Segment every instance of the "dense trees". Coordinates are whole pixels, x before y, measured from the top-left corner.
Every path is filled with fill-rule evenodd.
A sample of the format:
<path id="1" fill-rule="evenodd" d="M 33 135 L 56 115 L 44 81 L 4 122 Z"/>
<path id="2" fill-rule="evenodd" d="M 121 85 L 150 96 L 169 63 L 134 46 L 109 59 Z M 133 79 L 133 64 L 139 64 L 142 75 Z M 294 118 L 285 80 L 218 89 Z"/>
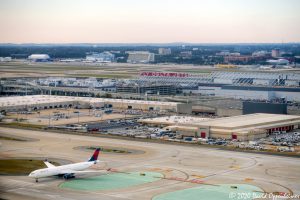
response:
<path id="1" fill-rule="evenodd" d="M 172 54 L 170 55 L 157 55 L 159 46 L 151 45 L 129 45 L 127 46 L 123 44 L 105 45 L 80 44 L 60 45 L 51 45 L 25 44 L 27 45 L 2 44 L 0 47 L 0 57 L 10 56 L 14 58 L 26 58 L 32 54 L 49 54 L 51 58 L 57 59 L 64 58 L 85 58 L 86 54 L 90 52 L 97 52 L 110 51 L 115 54 L 118 62 L 126 62 L 128 55 L 124 52 L 129 51 L 149 51 L 156 54 L 155 59 L 155 63 L 167 63 L 190 64 L 200 64 L 211 65 L 219 63 L 223 63 L 223 58 L 219 56 L 215 56 L 217 52 L 225 50 L 232 52 L 239 52 L 243 55 L 250 55 L 255 51 L 270 51 L 275 48 L 278 48 L 287 55 L 290 56 L 300 55 L 300 44 L 230 44 L 222 45 L 220 44 L 184 46 L 179 45 L 166 45 L 167 48 L 171 48 Z M 192 57 L 182 57 L 179 53 L 183 51 L 192 51 Z M 261 64 L 261 61 L 251 61 L 248 63 L 239 63 L 242 64 Z"/>

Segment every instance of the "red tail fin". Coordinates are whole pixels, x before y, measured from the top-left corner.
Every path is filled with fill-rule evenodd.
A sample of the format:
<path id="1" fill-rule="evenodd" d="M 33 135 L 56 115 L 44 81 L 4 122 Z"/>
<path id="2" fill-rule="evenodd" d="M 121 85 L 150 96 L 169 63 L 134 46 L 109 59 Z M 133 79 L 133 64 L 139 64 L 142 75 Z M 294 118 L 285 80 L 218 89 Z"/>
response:
<path id="1" fill-rule="evenodd" d="M 90 159 L 88 160 L 91 161 L 96 161 L 98 159 L 99 151 L 100 153 L 100 148 L 97 148 Z"/>

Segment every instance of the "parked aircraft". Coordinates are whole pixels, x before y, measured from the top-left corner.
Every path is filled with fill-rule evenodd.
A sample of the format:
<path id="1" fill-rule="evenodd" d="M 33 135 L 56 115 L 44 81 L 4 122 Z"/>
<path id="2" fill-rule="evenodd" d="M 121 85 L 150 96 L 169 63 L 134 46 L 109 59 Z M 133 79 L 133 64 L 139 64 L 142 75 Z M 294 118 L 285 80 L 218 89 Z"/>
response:
<path id="1" fill-rule="evenodd" d="M 99 162 L 98 157 L 101 148 L 97 148 L 90 159 L 88 161 L 71 164 L 64 165 L 60 166 L 56 166 L 47 161 L 43 161 L 47 167 L 48 168 L 39 169 L 34 171 L 29 174 L 29 177 L 35 178 L 36 182 L 38 182 L 38 179 L 41 178 L 53 176 L 57 176 L 62 177 L 65 179 L 74 178 L 75 174 L 96 173 L 103 171 L 104 170 L 92 171 L 83 171 L 86 169 L 98 163 Z"/>

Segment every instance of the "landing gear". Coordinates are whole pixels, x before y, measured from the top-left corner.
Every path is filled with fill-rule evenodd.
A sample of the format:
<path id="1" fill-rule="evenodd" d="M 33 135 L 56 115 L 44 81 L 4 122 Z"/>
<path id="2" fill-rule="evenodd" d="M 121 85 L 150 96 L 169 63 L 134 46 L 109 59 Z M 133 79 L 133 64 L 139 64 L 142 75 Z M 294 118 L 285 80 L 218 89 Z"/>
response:
<path id="1" fill-rule="evenodd" d="M 38 179 L 36 179 L 35 182 L 38 182 Z"/>

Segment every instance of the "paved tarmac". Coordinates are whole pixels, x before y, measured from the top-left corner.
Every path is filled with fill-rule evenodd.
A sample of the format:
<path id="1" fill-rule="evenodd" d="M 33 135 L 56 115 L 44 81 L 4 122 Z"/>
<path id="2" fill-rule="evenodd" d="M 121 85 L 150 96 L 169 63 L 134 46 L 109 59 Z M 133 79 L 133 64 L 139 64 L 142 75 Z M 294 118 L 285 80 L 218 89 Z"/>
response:
<path id="1" fill-rule="evenodd" d="M 266 193 L 278 192 L 294 194 L 300 194 L 300 159 L 296 158 L 268 155 L 249 153 L 227 151 L 215 149 L 176 145 L 143 142 L 75 135 L 57 133 L 42 131 L 33 131 L 0 127 L 0 133 L 8 135 L 36 139 L 27 141 L 0 140 L 0 159 L 19 157 L 32 158 L 36 157 L 41 158 L 56 158 L 76 162 L 85 161 L 91 156 L 91 152 L 82 150 L 77 146 L 101 146 L 120 147 L 145 151 L 145 154 L 100 154 L 99 158 L 102 162 L 93 168 L 93 170 L 111 168 L 120 172 L 153 172 L 162 174 L 164 178 L 157 180 L 127 187 L 125 188 L 101 190 L 87 191 L 76 190 L 64 188 L 58 186 L 65 181 L 59 178 L 55 177 L 41 179 L 36 184 L 34 179 L 24 176 L 0 176 L 0 198 L 7 199 L 112 199 L 156 199 L 158 195 L 190 188 L 211 185 L 228 184 L 232 185 L 245 184 L 256 186 Z M 77 175 L 77 179 L 91 178 L 96 175 Z"/>

